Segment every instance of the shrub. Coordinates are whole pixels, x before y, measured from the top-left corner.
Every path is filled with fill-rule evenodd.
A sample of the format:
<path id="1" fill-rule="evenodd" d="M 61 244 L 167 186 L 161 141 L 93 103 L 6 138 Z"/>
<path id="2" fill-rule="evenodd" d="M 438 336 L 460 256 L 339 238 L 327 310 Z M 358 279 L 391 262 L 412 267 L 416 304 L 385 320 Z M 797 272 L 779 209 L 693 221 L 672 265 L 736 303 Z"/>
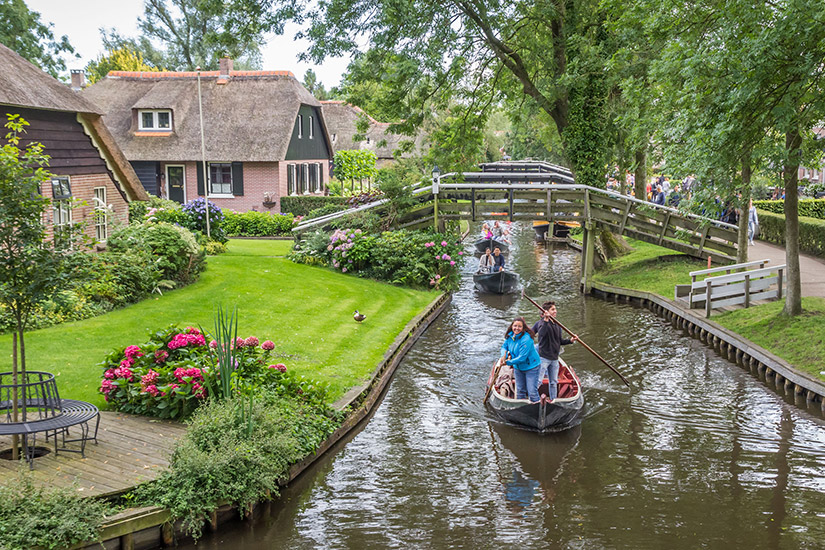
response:
<path id="1" fill-rule="evenodd" d="M 315 209 L 309 212 L 306 217 L 310 219 L 324 216 L 346 210 L 349 208 L 345 205 L 341 204 L 329 204 Z"/>
<path id="2" fill-rule="evenodd" d="M 800 217 L 808 217 L 821 219 L 825 219 L 825 199 L 802 199 L 798 201 L 798 209 Z M 759 210 L 784 215 L 784 200 L 770 200 L 768 201 L 754 201 L 754 205 Z"/>
<path id="3" fill-rule="evenodd" d="M 825 220 L 799 216 L 799 251 L 821 257 L 825 257 Z M 763 211 L 759 212 L 760 231 L 759 238 L 771 242 L 785 246 L 785 216 Z"/>
<path id="4" fill-rule="evenodd" d="M 206 220 L 206 199 L 199 197 L 188 202 L 181 207 L 181 211 L 184 217 L 182 225 L 191 231 L 207 235 Z M 209 233 L 211 240 L 225 243 L 227 240 L 225 231 L 223 227 L 224 215 L 220 207 L 210 201 L 208 202 L 209 211 L 209 217 L 210 227 Z"/>
<path id="5" fill-rule="evenodd" d="M 181 211 L 181 205 L 174 201 L 153 196 L 147 201 L 132 201 L 129 205 L 129 222 L 140 224 L 146 222 L 150 217 L 154 217 L 153 221 L 165 221 L 169 223 L 180 223 L 183 218 Z"/>
<path id="6" fill-rule="evenodd" d="M 141 250 L 151 253 L 164 279 L 185 283 L 193 282 L 205 266 L 205 255 L 198 245 L 193 234 L 185 228 L 162 222 L 126 226 L 114 232 L 108 240 L 108 246 L 111 251 L 122 253 L 131 250 Z"/>
<path id="7" fill-rule="evenodd" d="M 250 211 L 241 213 L 229 211 L 225 213 L 224 227 L 228 236 L 278 236 L 289 235 L 295 222 L 293 214 L 274 214 L 254 211 Z"/>
<path id="8" fill-rule="evenodd" d="M 282 213 L 290 213 L 296 216 L 306 216 L 311 211 L 329 204 L 346 204 L 348 199 L 344 197 L 316 196 L 308 195 L 310 196 L 289 196 L 280 198 L 280 208 Z"/>
<path id="9" fill-rule="evenodd" d="M 206 250 L 206 255 L 213 256 L 228 252 L 225 244 L 217 241 L 210 241 L 206 243 L 205 251 Z"/>

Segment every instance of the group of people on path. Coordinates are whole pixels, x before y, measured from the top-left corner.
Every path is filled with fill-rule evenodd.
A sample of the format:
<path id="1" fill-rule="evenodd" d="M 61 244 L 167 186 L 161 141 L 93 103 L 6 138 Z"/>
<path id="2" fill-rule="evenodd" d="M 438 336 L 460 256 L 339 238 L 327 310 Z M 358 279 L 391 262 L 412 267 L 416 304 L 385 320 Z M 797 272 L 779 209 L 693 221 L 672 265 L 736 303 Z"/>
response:
<path id="1" fill-rule="evenodd" d="M 528 398 L 530 402 L 538 402 L 543 399 L 539 394 L 539 387 L 546 376 L 548 380 L 548 392 L 547 399 L 551 401 L 557 398 L 560 347 L 578 341 L 578 336 L 574 335 L 569 339 L 564 338 L 559 324 L 554 321 L 557 313 L 555 301 L 547 301 L 542 306 L 543 312 L 541 318 L 530 328 L 523 317 L 515 318 L 507 329 L 505 340 L 501 347 L 501 363 L 513 367 L 517 399 Z M 534 338 L 538 338 L 538 348 L 537 350 Z"/>

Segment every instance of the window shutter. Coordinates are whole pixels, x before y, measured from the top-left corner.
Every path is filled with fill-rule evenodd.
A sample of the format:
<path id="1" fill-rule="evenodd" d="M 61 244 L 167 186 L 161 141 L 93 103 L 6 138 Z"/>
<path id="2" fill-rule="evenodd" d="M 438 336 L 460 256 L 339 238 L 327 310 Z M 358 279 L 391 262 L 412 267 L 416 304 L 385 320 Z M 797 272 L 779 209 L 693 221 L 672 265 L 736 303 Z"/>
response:
<path id="1" fill-rule="evenodd" d="M 324 188 L 323 164 L 320 163 L 316 166 L 318 166 L 318 175 L 319 191 L 323 190 Z"/>
<path id="2" fill-rule="evenodd" d="M 196 162 L 197 184 L 197 192 L 199 196 L 205 196 L 205 180 L 203 171 L 204 169 L 204 162 Z"/>
<path id="3" fill-rule="evenodd" d="M 232 162 L 232 183 L 233 195 L 238 196 L 244 196 L 243 173 L 243 163 L 239 162 Z"/>

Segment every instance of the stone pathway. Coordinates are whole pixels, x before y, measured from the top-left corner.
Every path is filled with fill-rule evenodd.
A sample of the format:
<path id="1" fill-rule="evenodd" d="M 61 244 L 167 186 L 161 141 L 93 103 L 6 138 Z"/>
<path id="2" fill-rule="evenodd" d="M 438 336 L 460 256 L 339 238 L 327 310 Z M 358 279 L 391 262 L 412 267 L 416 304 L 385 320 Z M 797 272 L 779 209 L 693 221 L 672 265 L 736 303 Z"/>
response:
<path id="1" fill-rule="evenodd" d="M 813 256 L 800 254 L 800 267 L 802 287 L 802 296 L 812 296 L 825 298 L 825 260 Z M 756 241 L 754 246 L 749 246 L 748 258 L 752 261 L 764 259 L 769 259 L 771 266 L 786 264 L 786 257 L 785 248 L 762 241 Z"/>

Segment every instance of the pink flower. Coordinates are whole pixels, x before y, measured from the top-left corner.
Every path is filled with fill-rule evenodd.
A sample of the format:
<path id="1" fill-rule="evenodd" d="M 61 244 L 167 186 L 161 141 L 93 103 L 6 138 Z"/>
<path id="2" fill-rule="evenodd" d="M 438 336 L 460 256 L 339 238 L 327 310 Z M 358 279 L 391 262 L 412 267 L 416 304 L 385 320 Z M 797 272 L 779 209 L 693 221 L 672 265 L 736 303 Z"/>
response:
<path id="1" fill-rule="evenodd" d="M 257 337 L 251 336 L 245 340 L 245 346 L 248 347 L 255 347 L 259 344 L 259 340 Z"/>
<path id="2" fill-rule="evenodd" d="M 459 256 L 460 254 L 460 256 L 464 254 L 464 253 L 463 251 L 459 251 L 458 254 Z"/>
<path id="3" fill-rule="evenodd" d="M 169 355 L 169 353 L 164 350 L 157 350 L 154 354 L 155 359 L 153 361 L 157 364 L 161 364 L 165 362 Z"/>
<path id="4" fill-rule="evenodd" d="M 279 363 L 274 366 L 278 371 L 284 373 L 287 371 L 287 367 L 282 363 Z"/>
<path id="5" fill-rule="evenodd" d="M 159 395 L 159 391 L 155 385 L 149 385 L 143 389 L 141 393 L 147 393 L 155 397 Z"/>
<path id="6" fill-rule="evenodd" d="M 114 373 L 117 378 L 123 378 L 131 381 L 133 377 L 132 371 L 128 367 L 122 366 L 115 369 Z"/>
<path id="7" fill-rule="evenodd" d="M 433 242 L 428 242 L 423 245 L 427 248 L 434 246 L 436 244 Z"/>
<path id="8" fill-rule="evenodd" d="M 269 351 L 274 349 L 275 346 L 273 342 L 269 340 L 263 342 L 261 346 L 263 350 Z"/>
<path id="9" fill-rule="evenodd" d="M 116 378 L 115 374 L 114 369 L 107 369 L 104 374 L 104 378 L 111 380 L 112 379 Z"/>
<path id="10" fill-rule="evenodd" d="M 447 254 L 443 254 L 442 257 L 442 259 L 446 261 L 447 260 L 451 260 L 451 257 Z"/>
<path id="11" fill-rule="evenodd" d="M 454 261 L 450 261 L 450 265 L 453 266 L 457 263 Z"/>
<path id="12" fill-rule="evenodd" d="M 235 342 L 235 346 L 238 348 L 241 348 L 245 346 L 245 341 L 243 338 L 237 337 Z"/>
<path id="13" fill-rule="evenodd" d="M 206 397 L 206 395 L 205 388 L 200 384 L 196 382 L 195 382 L 192 387 L 192 393 L 198 398 L 202 399 Z"/>
<path id="14" fill-rule="evenodd" d="M 188 334 L 200 335 L 201 334 L 199 330 L 193 327 L 186 327 L 186 331 L 184 331 Z"/>
<path id="15" fill-rule="evenodd" d="M 194 334 L 181 333 L 174 336 L 167 346 L 170 349 L 175 349 L 191 345 L 196 347 L 206 345 L 206 340 L 200 333 Z"/>
<path id="16" fill-rule="evenodd" d="M 347 272 L 347 268 L 345 267 L 343 267 L 342 270 L 343 273 L 346 273 Z"/>
<path id="17" fill-rule="evenodd" d="M 134 360 L 130 358 L 129 359 L 125 359 L 120 362 L 120 367 L 127 368 L 131 368 L 134 362 Z"/>
<path id="18" fill-rule="evenodd" d="M 433 286 L 437 283 L 436 282 L 435 279 L 430 279 L 430 285 Z"/>
<path id="19" fill-rule="evenodd" d="M 441 244 L 441 246 L 445 247 L 449 244 L 445 241 L 442 241 Z"/>
<path id="20" fill-rule="evenodd" d="M 124 350 L 124 354 L 127 359 L 135 360 L 133 359 L 144 355 L 140 350 L 138 346 L 133 345 L 128 347 Z"/>
<path id="21" fill-rule="evenodd" d="M 211 342 L 210 340 L 209 346 L 211 349 L 215 349 L 218 347 L 218 343 L 216 340 L 212 340 Z"/>
<path id="22" fill-rule="evenodd" d="M 145 387 L 151 386 L 155 385 L 160 375 L 156 372 L 150 369 L 146 374 L 141 377 L 141 385 Z"/>
<path id="23" fill-rule="evenodd" d="M 111 381 L 112 380 L 105 379 L 100 382 L 102 383 L 101 384 L 100 391 L 105 394 L 108 394 L 114 387 Z"/>

